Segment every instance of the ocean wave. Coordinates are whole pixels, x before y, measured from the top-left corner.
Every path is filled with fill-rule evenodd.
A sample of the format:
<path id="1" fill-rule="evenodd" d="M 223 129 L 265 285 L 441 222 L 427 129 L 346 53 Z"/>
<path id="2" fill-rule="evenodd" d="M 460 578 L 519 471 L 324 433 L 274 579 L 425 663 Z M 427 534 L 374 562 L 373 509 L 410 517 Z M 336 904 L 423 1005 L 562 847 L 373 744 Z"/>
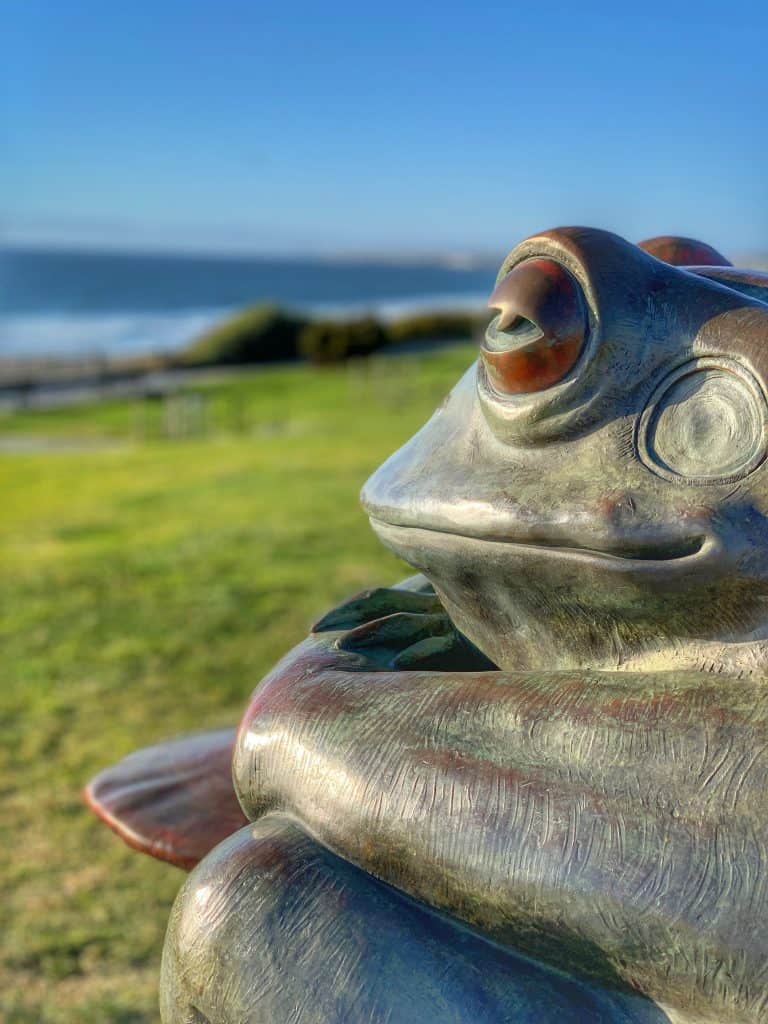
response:
<path id="1" fill-rule="evenodd" d="M 57 314 L 52 313 L 5 315 L 0 324 L 0 355 L 20 357 L 150 354 L 171 351 L 180 347 L 231 312 L 225 309 L 165 313 Z"/>

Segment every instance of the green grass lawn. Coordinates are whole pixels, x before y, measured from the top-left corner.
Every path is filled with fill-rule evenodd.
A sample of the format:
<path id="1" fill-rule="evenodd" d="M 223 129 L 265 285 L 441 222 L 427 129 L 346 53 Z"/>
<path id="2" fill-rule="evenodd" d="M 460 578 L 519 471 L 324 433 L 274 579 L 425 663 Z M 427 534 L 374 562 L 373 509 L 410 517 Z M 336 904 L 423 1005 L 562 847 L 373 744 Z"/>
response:
<path id="1" fill-rule="evenodd" d="M 318 371 L 304 367 L 248 372 L 197 389 L 204 395 L 206 429 L 197 436 L 169 439 L 161 403 L 125 401 L 54 412 L 0 416 L 0 438 L 39 439 L 39 451 L 1 454 L 2 500 L 0 507 L 0 625 L 4 667 L 0 698 L 0 763 L 1 903 L 0 1019 L 9 1022 L 157 1022 L 157 979 L 165 922 L 183 874 L 129 850 L 81 805 L 80 789 L 92 774 L 135 748 L 181 732 L 236 722 L 251 690 L 282 653 L 304 636 L 310 621 L 339 599 L 367 585 L 395 580 L 410 571 L 378 545 L 358 504 L 358 488 L 373 469 L 420 426 L 474 357 L 469 345 L 423 355 L 375 359 L 365 365 Z M 65 439 L 70 447 L 44 446 Z"/>

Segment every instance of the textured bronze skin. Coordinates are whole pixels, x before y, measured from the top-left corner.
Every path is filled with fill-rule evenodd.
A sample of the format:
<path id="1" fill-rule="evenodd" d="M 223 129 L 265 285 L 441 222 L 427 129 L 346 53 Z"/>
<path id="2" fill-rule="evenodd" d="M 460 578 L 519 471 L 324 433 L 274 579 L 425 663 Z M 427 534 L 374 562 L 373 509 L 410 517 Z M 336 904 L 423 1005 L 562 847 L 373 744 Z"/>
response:
<path id="1" fill-rule="evenodd" d="M 173 909 L 163 960 L 162 1009 L 164 1024 L 287 1024 L 618 1021 L 768 1022 L 768 473 L 768 291 L 763 275 L 730 267 L 718 252 L 687 239 L 652 240 L 641 248 L 605 232 L 568 227 L 532 237 L 515 248 L 500 269 L 497 300 L 507 334 L 518 316 L 531 320 L 551 342 L 580 303 L 586 324 L 575 358 L 558 378 L 529 377 L 526 388 L 498 388 L 488 377 L 487 354 L 508 344 L 495 336 L 430 421 L 365 486 L 362 500 L 381 539 L 423 574 L 396 588 L 368 591 L 327 614 L 256 690 L 237 734 L 232 776 L 249 824 L 214 849 L 191 874 Z M 514 277 L 517 267 L 555 265 L 548 279 Z M 550 319 L 541 316 L 552 280 L 564 287 Z"/>

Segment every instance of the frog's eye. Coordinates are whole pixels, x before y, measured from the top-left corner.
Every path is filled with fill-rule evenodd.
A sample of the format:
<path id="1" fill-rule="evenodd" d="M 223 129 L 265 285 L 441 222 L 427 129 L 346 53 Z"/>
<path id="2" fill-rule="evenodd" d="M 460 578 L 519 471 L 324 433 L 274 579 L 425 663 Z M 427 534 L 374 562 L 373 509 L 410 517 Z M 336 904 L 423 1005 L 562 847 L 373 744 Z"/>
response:
<path id="1" fill-rule="evenodd" d="M 762 462 L 766 453 L 766 426 L 768 415 L 765 396 L 757 381 L 739 364 L 732 360 L 707 357 L 689 361 L 676 369 L 657 388 L 640 420 L 638 444 L 642 458 L 657 475 L 679 482 L 699 483 L 732 481 L 744 476 Z"/>
<path id="2" fill-rule="evenodd" d="M 518 264 L 498 283 L 489 301 L 489 306 L 501 310 L 488 327 L 481 353 L 488 377 L 496 390 L 508 394 L 524 394 L 543 390 L 562 380 L 578 361 L 587 333 L 587 317 L 581 290 L 574 278 L 557 261 L 541 258 L 531 258 Z"/>

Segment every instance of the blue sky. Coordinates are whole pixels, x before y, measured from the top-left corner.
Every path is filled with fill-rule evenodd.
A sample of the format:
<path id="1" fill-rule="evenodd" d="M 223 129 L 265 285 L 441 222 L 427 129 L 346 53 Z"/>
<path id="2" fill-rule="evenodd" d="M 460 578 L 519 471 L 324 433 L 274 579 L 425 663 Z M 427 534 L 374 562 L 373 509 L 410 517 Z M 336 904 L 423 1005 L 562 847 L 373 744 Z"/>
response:
<path id="1" fill-rule="evenodd" d="M 6 232 L 12 240 L 70 242 L 138 247 L 245 249 L 268 251 L 502 251 L 530 232 L 559 224 L 589 222 L 633 238 L 670 232 L 696 235 L 732 252 L 768 251 L 768 5 L 764 3 L 557 3 L 538 0 L 500 4 L 442 3 L 269 3 L 226 0 L 138 0 L 108 4 L 78 0 L 18 0 L 4 5 L 2 166 L 0 172 Z"/>

